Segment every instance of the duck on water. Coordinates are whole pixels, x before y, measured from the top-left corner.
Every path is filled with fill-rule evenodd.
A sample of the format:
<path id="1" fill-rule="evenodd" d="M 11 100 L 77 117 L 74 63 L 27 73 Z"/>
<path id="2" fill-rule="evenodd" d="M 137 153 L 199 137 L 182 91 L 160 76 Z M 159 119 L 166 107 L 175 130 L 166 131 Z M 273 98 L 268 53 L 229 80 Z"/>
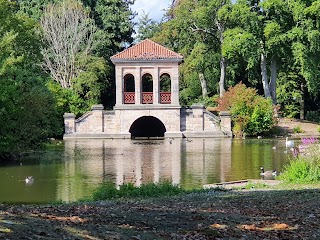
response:
<path id="1" fill-rule="evenodd" d="M 25 183 L 28 185 L 30 185 L 34 183 L 34 177 L 33 176 L 29 176 L 25 178 Z"/>

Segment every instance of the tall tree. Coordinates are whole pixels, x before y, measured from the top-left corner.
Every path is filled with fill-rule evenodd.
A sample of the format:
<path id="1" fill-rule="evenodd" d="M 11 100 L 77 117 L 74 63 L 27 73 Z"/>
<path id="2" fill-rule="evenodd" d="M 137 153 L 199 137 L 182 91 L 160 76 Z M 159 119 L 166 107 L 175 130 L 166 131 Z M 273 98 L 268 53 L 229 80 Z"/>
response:
<path id="1" fill-rule="evenodd" d="M 106 74 L 106 81 L 111 84 L 101 93 L 102 101 L 106 107 L 112 107 L 115 102 L 115 86 L 113 66 L 112 62 L 110 61 L 110 57 L 133 43 L 134 24 L 132 20 L 136 15 L 131 11 L 130 7 L 134 2 L 136 0 L 82 0 L 85 6 L 89 7 L 91 11 L 91 16 L 94 20 L 98 30 L 95 36 L 97 40 L 93 50 L 94 56 L 103 57 L 108 64 L 108 71 Z"/>
<path id="2" fill-rule="evenodd" d="M 41 18 L 43 14 L 43 12 L 46 6 L 50 3 L 52 4 L 53 3 L 58 2 L 63 0 L 17 0 L 17 1 L 19 5 L 19 11 L 24 13 L 28 15 L 28 16 L 36 21 L 40 21 Z"/>
<path id="3" fill-rule="evenodd" d="M 292 17 L 285 2 L 276 0 L 255 1 L 251 2 L 243 0 L 239 0 L 231 7 L 230 11 L 226 11 L 222 12 L 224 18 L 228 19 L 229 23 L 231 21 L 234 28 L 227 31 L 225 36 L 228 36 L 228 43 L 223 47 L 225 54 L 233 56 L 236 52 L 237 56 L 242 56 L 247 63 L 247 70 L 253 67 L 259 62 L 260 67 L 261 81 L 263 88 L 264 94 L 266 98 L 271 98 L 274 104 L 277 104 L 276 91 L 276 87 L 277 67 L 279 60 L 285 56 L 285 35 L 292 25 Z"/>
<path id="4" fill-rule="evenodd" d="M 136 15 L 131 11 L 130 7 L 136 0 L 82 0 L 85 6 L 89 7 L 91 11 L 91 16 L 94 20 L 98 30 L 96 34 L 99 41 L 96 46 L 94 53 L 98 56 L 103 56 L 107 62 L 111 56 L 124 49 L 128 45 L 130 45 L 133 41 L 134 24 L 132 20 Z"/>
<path id="5" fill-rule="evenodd" d="M 154 20 L 149 18 L 149 14 L 143 11 L 142 15 L 139 17 L 138 26 L 138 30 L 136 38 L 137 41 L 141 41 L 145 39 L 152 38 L 157 31 L 159 31 L 160 27 L 158 22 Z"/>
<path id="6" fill-rule="evenodd" d="M 45 76 L 39 66 L 41 61 L 40 46 L 40 39 L 36 27 L 36 23 L 27 17 L 17 13 L 18 7 L 15 3 L 5 0 L 0 0 L 0 105 L 0 159 L 8 155 L 17 153 L 26 149 L 35 147 L 48 138 L 52 132 L 52 120 L 54 117 L 54 103 L 53 98 L 45 86 Z"/>
<path id="7" fill-rule="evenodd" d="M 50 4 L 47 6 L 41 19 L 41 23 L 44 39 L 47 45 L 42 51 L 44 62 L 43 66 L 50 74 L 52 78 L 56 81 L 64 88 L 70 88 L 72 85 L 72 79 L 76 78 L 81 72 L 83 70 L 77 67 L 77 58 L 80 53 L 83 54 L 88 55 L 92 49 L 94 33 L 95 33 L 96 29 L 94 22 L 90 19 L 89 15 L 82 6 L 82 4 L 76 0 L 71 0 L 69 1 L 63 1 L 62 3 L 54 4 Z"/>
<path id="8" fill-rule="evenodd" d="M 295 22 L 294 27 L 288 32 L 287 36 L 291 41 L 291 46 L 295 62 L 296 65 L 300 67 L 300 74 L 304 77 L 306 85 L 310 93 L 316 96 L 319 94 L 320 80 L 319 82 L 320 71 L 319 67 L 320 63 L 319 55 L 320 53 L 320 24 L 319 20 L 320 14 L 320 0 L 315 0 L 313 1 L 296 1 L 290 4 Z"/>
<path id="9" fill-rule="evenodd" d="M 50 84 L 50 88 L 60 100 L 62 98 L 69 100 L 62 104 L 64 111 L 70 111 L 79 115 L 89 110 L 92 105 L 101 102 L 101 93 L 107 88 L 109 83 L 106 79 L 107 73 L 111 71 L 107 66 L 105 60 L 101 57 L 92 56 L 92 50 L 95 39 L 97 29 L 93 20 L 89 16 L 89 11 L 86 10 L 81 3 L 76 0 L 70 0 L 54 4 L 50 4 L 46 7 L 43 15 L 41 19 L 41 24 L 46 45 L 42 50 L 44 61 L 43 66 L 50 74 L 52 78 L 59 84 L 62 89 Z"/>
<path id="10" fill-rule="evenodd" d="M 225 28 L 225 23 L 218 18 L 218 11 L 221 7 L 230 3 L 230 1 L 224 1 L 216 0 L 208 2 L 208 1 L 183 0 L 176 4 L 169 13 L 172 17 L 169 21 L 163 24 L 161 33 L 155 36 L 155 40 L 163 43 L 182 53 L 185 57 L 185 65 L 192 63 L 192 68 L 185 67 L 184 69 L 194 69 L 197 73 L 199 82 L 202 89 L 202 96 L 206 96 L 208 92 L 216 92 L 217 87 L 222 95 L 223 94 L 226 74 L 226 63 L 221 54 L 221 43 L 223 40 L 223 32 Z M 201 57 L 197 58 L 198 60 L 202 57 L 206 63 L 204 65 L 202 61 L 192 61 L 187 60 L 192 52 L 196 52 L 201 53 Z M 188 83 L 188 75 L 190 79 L 194 79 L 193 74 L 189 71 L 183 73 L 183 76 Z M 216 61 L 218 55 L 220 55 L 218 66 Z M 196 55 L 192 54 L 192 59 Z M 213 58 L 215 62 L 210 62 Z M 219 68 L 220 73 L 216 72 Z M 211 86 L 210 90 L 206 87 Z"/>

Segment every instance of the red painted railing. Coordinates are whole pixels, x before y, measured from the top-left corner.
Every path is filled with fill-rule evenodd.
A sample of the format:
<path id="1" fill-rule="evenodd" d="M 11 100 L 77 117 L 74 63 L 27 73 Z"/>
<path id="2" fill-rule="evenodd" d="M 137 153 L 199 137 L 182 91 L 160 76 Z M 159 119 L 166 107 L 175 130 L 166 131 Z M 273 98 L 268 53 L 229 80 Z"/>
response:
<path id="1" fill-rule="evenodd" d="M 153 102 L 153 93 L 151 92 L 143 92 L 142 95 L 142 103 L 145 104 L 152 104 Z"/>
<path id="2" fill-rule="evenodd" d="M 160 103 L 163 104 L 170 104 L 171 102 L 171 92 L 161 92 L 160 95 Z"/>
<path id="3" fill-rule="evenodd" d="M 127 104 L 135 104 L 135 93 L 133 92 L 124 92 L 124 103 Z"/>
<path id="4" fill-rule="evenodd" d="M 133 92 L 124 92 L 124 104 L 135 104 L 135 93 Z M 142 103 L 145 104 L 153 104 L 153 93 L 151 92 L 143 92 L 142 95 Z M 170 104 L 171 102 L 171 92 L 161 92 L 160 95 L 160 103 L 163 104 Z"/>

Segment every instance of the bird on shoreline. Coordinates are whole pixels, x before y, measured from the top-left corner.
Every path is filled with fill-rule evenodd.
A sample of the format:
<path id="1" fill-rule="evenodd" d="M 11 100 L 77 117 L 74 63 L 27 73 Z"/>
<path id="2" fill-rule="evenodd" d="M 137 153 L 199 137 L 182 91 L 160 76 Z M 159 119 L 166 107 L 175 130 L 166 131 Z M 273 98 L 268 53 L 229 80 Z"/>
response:
<path id="1" fill-rule="evenodd" d="M 272 170 L 264 171 L 264 167 L 260 167 L 260 176 L 265 177 L 273 177 L 277 176 L 278 172 L 277 174 L 277 170 Z"/>

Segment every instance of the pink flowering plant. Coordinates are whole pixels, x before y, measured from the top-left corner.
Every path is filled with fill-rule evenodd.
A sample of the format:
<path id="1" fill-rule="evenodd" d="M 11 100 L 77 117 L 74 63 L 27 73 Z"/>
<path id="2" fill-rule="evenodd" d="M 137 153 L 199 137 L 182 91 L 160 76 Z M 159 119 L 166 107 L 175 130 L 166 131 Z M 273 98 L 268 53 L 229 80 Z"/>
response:
<path id="1" fill-rule="evenodd" d="M 293 150 L 293 154 L 294 158 L 290 159 L 289 164 L 285 166 L 283 173 L 280 174 L 279 179 L 287 182 L 298 183 L 311 183 L 320 182 L 320 149 L 319 140 L 315 137 L 311 137 L 307 138 L 301 138 L 301 144 Z"/>

